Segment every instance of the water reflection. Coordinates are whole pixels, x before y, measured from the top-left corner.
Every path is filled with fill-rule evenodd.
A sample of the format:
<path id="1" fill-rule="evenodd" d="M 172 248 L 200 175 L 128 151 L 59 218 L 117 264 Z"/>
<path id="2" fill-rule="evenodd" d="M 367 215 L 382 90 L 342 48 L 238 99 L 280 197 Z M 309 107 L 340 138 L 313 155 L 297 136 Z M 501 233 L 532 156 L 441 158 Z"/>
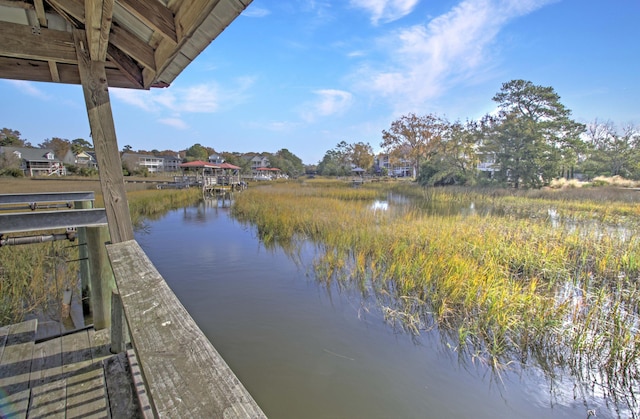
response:
<path id="1" fill-rule="evenodd" d="M 182 209 L 183 218 L 186 223 L 206 223 L 209 218 L 218 216 L 219 214 L 217 210 L 223 208 L 229 208 L 233 202 L 233 193 L 226 192 L 218 194 L 214 197 L 210 197 L 201 201 L 193 207 L 186 207 Z"/>
<path id="2" fill-rule="evenodd" d="M 322 418 L 331 417 L 366 418 L 477 418 L 501 417 L 540 418 L 586 417 L 587 408 L 596 408 L 598 417 L 614 417 L 615 413 L 594 398 L 592 393 L 563 374 L 552 378 L 537 368 L 521 369 L 516 365 L 496 376 L 482 359 L 458 350 L 452 331 L 440 330 L 429 315 L 429 309 L 420 299 L 393 297 L 392 282 L 387 289 L 370 277 L 355 278 L 346 270 L 342 276 L 328 280 L 316 272 L 320 246 L 304 241 L 297 242 L 295 255 L 275 245 L 267 249 L 258 239 L 254 228 L 238 223 L 229 217 L 228 209 L 215 203 L 204 204 L 171 213 L 150 225 L 148 236 L 138 237 L 142 246 L 197 322 L 268 415 L 279 418 Z M 415 322 L 407 322 L 401 313 L 415 313 Z M 384 211 L 389 212 L 397 200 L 388 199 Z M 417 335 L 405 327 L 411 324 L 421 332 Z"/>
<path id="3" fill-rule="evenodd" d="M 374 211 L 374 213 L 378 211 L 387 211 L 389 208 L 389 203 L 386 201 L 381 201 L 377 200 L 375 201 L 374 201 L 370 208 Z"/>

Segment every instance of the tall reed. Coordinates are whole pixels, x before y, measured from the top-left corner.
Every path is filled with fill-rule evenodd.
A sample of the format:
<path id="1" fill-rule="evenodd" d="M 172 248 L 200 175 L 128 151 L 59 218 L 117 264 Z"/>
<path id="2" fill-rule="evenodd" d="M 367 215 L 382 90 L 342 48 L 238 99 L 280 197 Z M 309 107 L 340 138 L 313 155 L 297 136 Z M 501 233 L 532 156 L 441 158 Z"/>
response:
<path id="1" fill-rule="evenodd" d="M 354 189 L 342 184 L 315 188 L 312 184 L 250 189 L 236 198 L 232 212 L 238 219 L 255 224 L 261 239 L 267 243 L 282 243 L 289 247 L 298 240 L 314 240 L 322 251 L 315 262 L 318 281 L 345 283 L 352 282 L 364 293 L 377 296 L 387 319 L 413 333 L 425 328 L 437 327 L 459 350 L 499 370 L 516 359 L 524 365 L 531 360 L 542 366 L 566 365 L 575 376 L 586 376 L 613 394 L 628 394 L 629 388 L 637 385 L 640 338 L 637 333 L 639 295 L 635 283 L 640 275 L 640 241 L 629 233 L 637 221 L 637 212 L 623 201 L 612 203 L 519 195 L 497 191 L 481 191 L 469 189 L 424 189 L 407 184 L 375 185 Z M 401 211 L 375 211 L 370 201 L 390 193 L 414 197 L 417 206 Z M 495 212 L 460 214 L 460 208 L 468 208 L 490 202 Z M 592 224 L 578 222 L 585 219 L 609 223 L 594 230 Z M 442 211 L 443 205 L 457 203 L 457 210 Z M 552 224 L 549 217 L 550 206 L 557 215 Z M 438 214 L 425 211 L 426 207 L 440 209 Z M 611 225 L 625 221 L 627 228 Z"/>
<path id="2" fill-rule="evenodd" d="M 69 288 L 76 290 L 78 283 L 78 250 L 76 244 L 64 241 L 16 246 L 7 246 L 0 248 L 0 325 L 22 321 L 28 314 L 46 315 L 55 318 L 64 289 Z M 134 224 L 140 226 L 144 220 L 160 216 L 170 210 L 191 204 L 201 199 L 201 191 L 197 188 L 184 190 L 134 190 L 127 193 L 131 217 Z M 44 181 L 20 182 L 31 192 L 36 192 L 41 187 L 51 189 L 51 184 Z M 66 191 L 72 181 L 55 182 L 55 190 Z M 96 207 L 103 207 L 101 194 L 96 194 Z M 28 233 L 34 235 L 40 233 Z M 81 188 L 85 190 L 92 188 Z"/>

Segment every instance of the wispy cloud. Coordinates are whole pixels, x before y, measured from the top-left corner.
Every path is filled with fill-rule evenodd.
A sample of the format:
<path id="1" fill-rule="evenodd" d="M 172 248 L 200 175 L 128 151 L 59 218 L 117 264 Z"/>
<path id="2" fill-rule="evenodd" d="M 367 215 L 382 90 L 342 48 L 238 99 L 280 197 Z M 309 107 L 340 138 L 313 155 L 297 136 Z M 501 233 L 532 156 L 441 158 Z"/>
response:
<path id="1" fill-rule="evenodd" d="M 298 124 L 293 122 L 283 121 L 271 121 L 273 122 L 268 123 L 265 128 L 271 131 L 281 132 L 285 132 L 290 131 L 295 128 Z"/>
<path id="2" fill-rule="evenodd" d="M 48 100 L 52 98 L 42 90 L 38 89 L 33 83 L 27 81 L 17 80 L 6 80 L 6 82 L 14 86 L 18 90 L 25 94 L 41 99 Z"/>
<path id="3" fill-rule="evenodd" d="M 399 19 L 411 13 L 419 2 L 419 0 L 351 0 L 350 4 L 354 7 L 363 9 L 371 14 L 371 23 L 376 26 L 379 22 L 386 23 L 391 22 Z"/>
<path id="4" fill-rule="evenodd" d="M 270 10 L 267 9 L 262 7 L 256 6 L 252 4 L 242 12 L 242 16 L 257 18 L 260 18 L 265 17 L 271 14 Z"/>
<path id="5" fill-rule="evenodd" d="M 162 118 L 157 121 L 160 123 L 177 129 L 184 130 L 185 130 L 189 128 L 189 126 L 185 121 L 178 117 L 170 117 L 168 118 Z"/>
<path id="6" fill-rule="evenodd" d="M 466 79 L 490 64 L 494 53 L 491 48 L 502 28 L 513 20 L 557 0 L 464 0 L 447 13 L 437 17 L 425 24 L 408 27 L 394 32 L 380 42 L 385 58 L 383 70 L 370 64 L 360 69 L 357 74 L 358 84 L 361 88 L 385 97 L 400 111 L 405 111 L 409 107 L 417 107 L 432 99 L 440 96 L 455 82 Z"/>
<path id="7" fill-rule="evenodd" d="M 342 113 L 348 109 L 352 102 L 352 94 L 345 91 L 333 89 L 324 89 L 312 92 L 317 96 L 316 100 L 305 105 L 301 114 L 303 119 L 308 122 L 314 121 L 319 117 L 325 117 Z"/>
<path id="8" fill-rule="evenodd" d="M 181 114 L 206 113 L 213 113 L 236 106 L 244 102 L 248 95 L 248 91 L 255 81 L 254 77 L 242 77 L 236 79 L 234 85 L 229 88 L 223 88 L 214 83 L 199 84 L 185 87 L 172 87 L 165 89 L 156 89 L 149 91 L 145 91 L 125 89 L 109 89 L 113 97 L 123 102 L 141 109 L 147 112 L 157 114 L 160 123 L 180 129 L 187 129 L 188 125 L 181 119 Z"/>

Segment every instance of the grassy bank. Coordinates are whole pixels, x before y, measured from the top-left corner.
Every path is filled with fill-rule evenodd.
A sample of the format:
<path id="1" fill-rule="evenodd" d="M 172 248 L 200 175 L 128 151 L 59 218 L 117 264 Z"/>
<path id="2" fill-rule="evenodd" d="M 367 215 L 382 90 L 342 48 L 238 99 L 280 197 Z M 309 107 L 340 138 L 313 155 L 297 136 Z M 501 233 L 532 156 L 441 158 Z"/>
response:
<path id="1" fill-rule="evenodd" d="M 76 242 L 60 241 L 18 246 L 8 246 L 0 248 L 0 325 L 14 323 L 22 320 L 26 315 L 38 313 L 56 320 L 59 315 L 59 304 L 63 290 L 67 288 L 75 289 L 78 281 L 78 250 Z M 153 219 L 171 210 L 191 204 L 201 198 L 201 191 L 197 189 L 181 190 L 164 190 L 150 189 L 148 184 L 130 183 L 126 185 L 132 222 L 136 225 L 141 225 L 145 219 Z M 0 190 L 4 193 L 19 193 L 92 191 L 96 192 L 96 207 L 103 207 L 102 197 L 98 180 L 74 179 L 37 180 L 0 178 Z"/>
<path id="2" fill-rule="evenodd" d="M 357 285 L 365 294 L 375 296 L 389 321 L 413 333 L 429 328 L 439 329 L 447 345 L 475 360 L 485 362 L 497 371 L 516 361 L 525 365 L 533 360 L 540 366 L 563 365 L 590 385 L 598 385 L 617 398 L 637 385 L 640 338 L 636 331 L 640 296 L 636 284 L 640 271 L 640 242 L 634 234 L 638 220 L 637 191 L 584 190 L 575 198 L 565 191 L 508 191 L 465 189 L 424 189 L 411 184 L 369 184 L 357 189 L 345 183 L 328 183 L 319 181 L 251 189 L 237 197 L 233 210 L 236 218 L 256 224 L 261 239 L 267 244 L 278 243 L 292 250 L 297 240 L 314 240 L 322 250 L 315 263 L 317 280 L 347 282 Z M 397 195 L 414 197 L 414 204 L 401 211 L 373 211 L 371 201 Z M 493 212 L 469 211 L 483 206 L 492 208 Z M 606 201 L 601 199 L 603 194 L 613 197 Z"/>

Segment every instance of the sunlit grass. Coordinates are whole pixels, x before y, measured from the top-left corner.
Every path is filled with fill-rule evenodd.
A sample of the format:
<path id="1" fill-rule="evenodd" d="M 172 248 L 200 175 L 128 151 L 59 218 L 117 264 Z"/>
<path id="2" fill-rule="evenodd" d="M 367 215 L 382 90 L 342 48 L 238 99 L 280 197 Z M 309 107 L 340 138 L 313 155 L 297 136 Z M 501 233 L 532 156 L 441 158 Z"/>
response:
<path id="1" fill-rule="evenodd" d="M 615 394 L 637 385 L 638 369 L 638 291 L 635 283 L 640 275 L 640 242 L 632 233 L 639 213 L 627 198 L 606 202 L 582 198 L 574 200 L 554 195 L 552 191 L 530 197 L 526 193 L 463 189 L 425 189 L 409 184 L 374 185 L 358 188 L 337 184 L 305 184 L 250 189 L 236 198 L 233 213 L 238 219 L 254 223 L 265 244 L 282 243 L 289 247 L 297 240 L 313 240 L 323 250 L 315 262 L 317 280 L 327 282 L 351 282 L 364 292 L 376 295 L 388 320 L 413 333 L 436 326 L 452 340 L 457 348 L 499 370 L 514 360 L 535 359 L 539 365 L 566 365 L 574 374 L 587 377 Z M 413 197 L 416 206 L 404 211 L 374 211 L 371 206 L 373 200 L 390 193 Z M 476 207 L 490 204 L 493 212 L 479 212 L 460 215 L 459 208 L 469 208 L 472 202 Z M 599 228 L 580 220 L 598 221 Z M 549 213 L 551 207 L 556 215 L 552 224 Z M 436 208 L 440 212 L 435 213 L 424 208 Z"/>
<path id="2" fill-rule="evenodd" d="M 77 289 L 78 281 L 78 253 L 77 242 L 58 241 L 54 242 L 15 246 L 5 246 L 0 248 L 0 325 L 18 322 L 30 314 L 47 313 L 56 318 L 63 292 L 66 288 Z M 134 225 L 139 225 L 146 219 L 152 219 L 161 215 L 172 209 L 183 207 L 198 201 L 203 193 L 197 188 L 185 190 L 165 190 L 149 189 L 149 185 L 132 184 L 127 186 L 130 213 Z M 4 193 L 64 192 L 93 190 L 96 194 L 95 207 L 104 207 L 99 182 L 95 180 L 69 180 L 51 181 L 22 179 L 10 182 L 6 179 L 0 178 Z M 30 235 L 37 235 L 38 232 L 21 234 L 17 233 L 11 236 Z M 48 234 L 52 232 L 42 232 Z"/>

